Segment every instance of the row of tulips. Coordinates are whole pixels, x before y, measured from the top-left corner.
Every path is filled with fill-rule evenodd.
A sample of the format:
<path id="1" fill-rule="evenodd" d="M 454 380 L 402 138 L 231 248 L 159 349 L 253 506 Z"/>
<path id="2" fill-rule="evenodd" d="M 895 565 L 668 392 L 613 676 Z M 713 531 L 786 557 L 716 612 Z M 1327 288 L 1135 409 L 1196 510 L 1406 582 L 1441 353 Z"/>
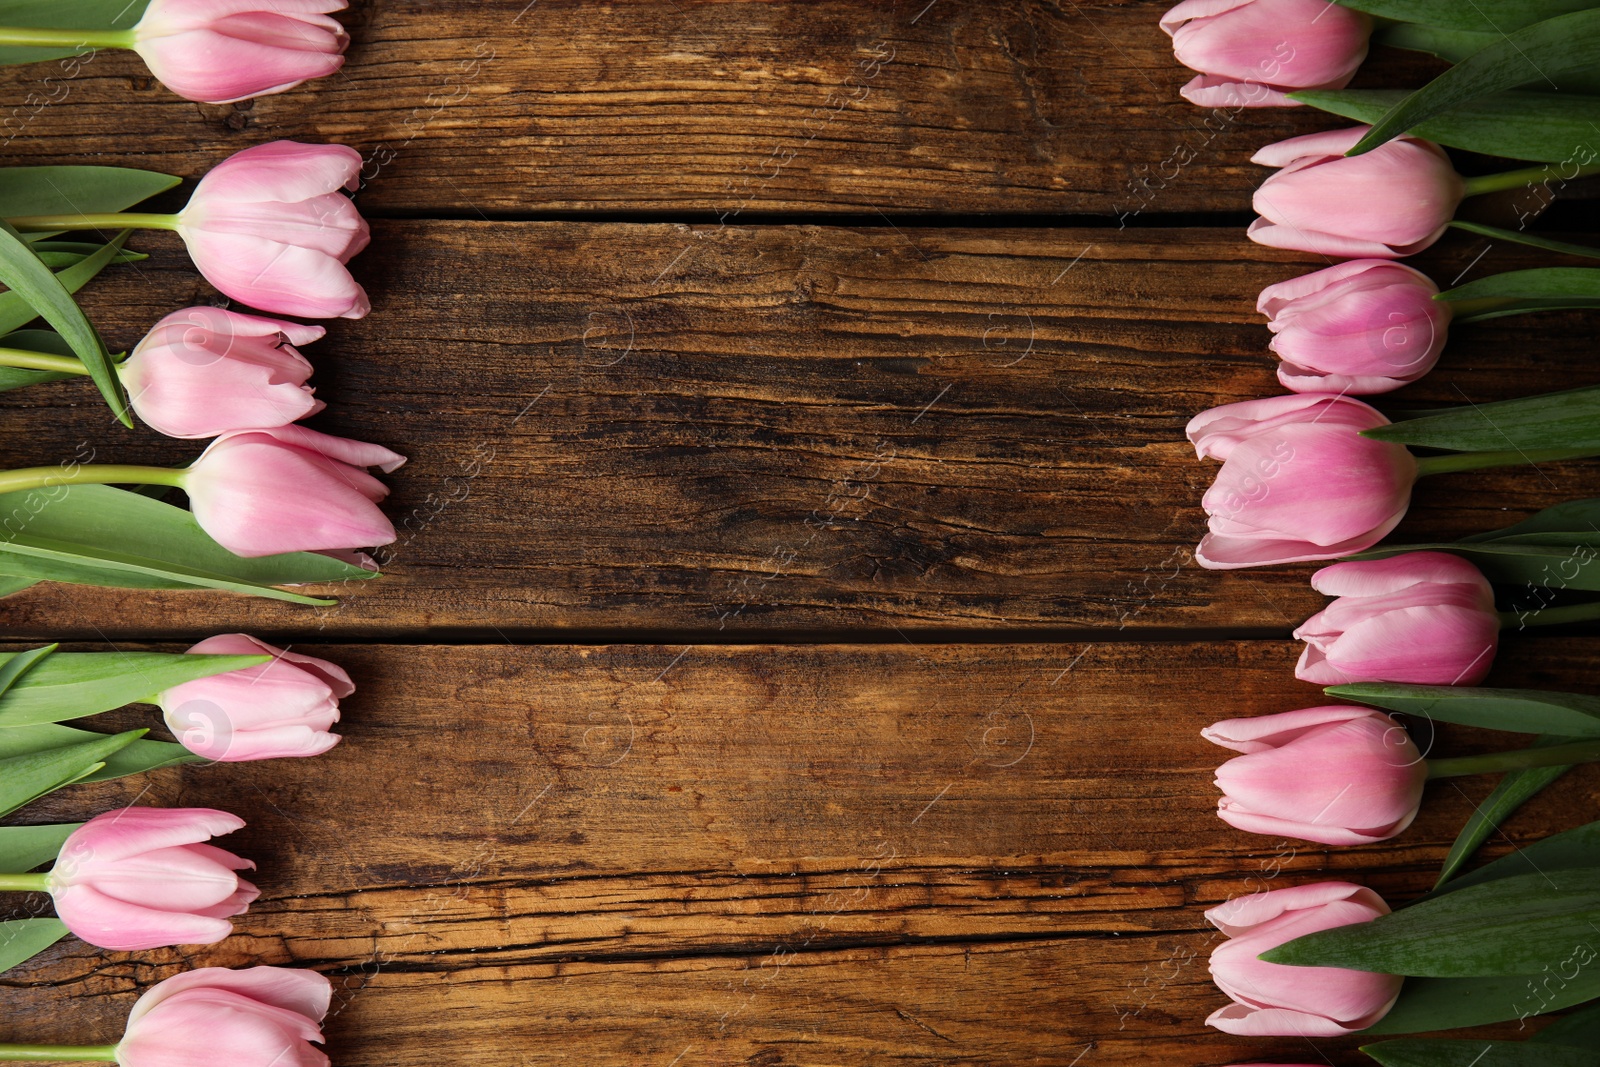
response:
<path id="1" fill-rule="evenodd" d="M 1225 569 L 1344 557 L 1370 550 L 1402 521 L 1416 480 L 1424 474 L 1594 453 L 1577 447 L 1557 455 L 1466 453 L 1440 460 L 1416 456 L 1403 444 L 1373 434 L 1390 421 L 1351 394 L 1384 393 L 1424 377 L 1441 357 L 1455 313 L 1451 298 L 1419 270 L 1393 261 L 1428 248 L 1448 230 L 1463 199 L 1542 180 L 1547 167 L 1463 179 L 1441 146 L 1392 128 L 1374 144 L 1373 127 L 1361 126 L 1293 138 L 1261 149 L 1252 161 L 1275 170 L 1257 189 L 1249 237 L 1260 244 L 1348 260 L 1269 287 L 1259 295 L 1286 396 L 1230 404 L 1198 415 L 1186 430 L 1200 457 L 1223 463 L 1203 502 L 1210 526 L 1195 555 L 1203 567 Z M 1600 759 L 1595 742 L 1578 741 L 1500 755 L 1428 760 L 1398 720 L 1370 707 L 1338 704 L 1220 722 L 1203 732 L 1208 740 L 1239 753 L 1217 770 L 1218 816 L 1239 830 L 1339 846 L 1367 844 L 1401 835 L 1416 817 L 1430 778 L 1558 766 Z M 1306 645 L 1294 673 L 1303 681 L 1368 691 L 1378 683 L 1472 687 L 1491 670 L 1501 629 L 1514 618 L 1497 612 L 1494 588 L 1477 567 L 1457 554 L 1423 551 L 1337 563 L 1315 573 L 1312 586 L 1336 599 L 1294 632 Z M 1365 924 L 1391 931 L 1389 906 L 1371 890 L 1343 882 L 1322 882 L 1242 896 L 1206 913 L 1226 939 L 1211 954 L 1211 977 L 1232 1002 L 1207 1019 L 1216 1028 L 1238 1035 L 1333 1036 L 1365 1030 L 1387 1017 L 1402 995 L 1404 977 L 1379 967 L 1290 965 L 1261 958 L 1310 935 Z M 1362 64 L 1379 19 L 1326 0 L 1185 0 L 1162 19 L 1180 61 L 1201 73 L 1182 89 L 1186 99 L 1204 106 L 1290 106 L 1301 102 L 1288 94 L 1344 88 Z M 1551 622 L 1600 616 L 1590 605 L 1551 613 Z"/>

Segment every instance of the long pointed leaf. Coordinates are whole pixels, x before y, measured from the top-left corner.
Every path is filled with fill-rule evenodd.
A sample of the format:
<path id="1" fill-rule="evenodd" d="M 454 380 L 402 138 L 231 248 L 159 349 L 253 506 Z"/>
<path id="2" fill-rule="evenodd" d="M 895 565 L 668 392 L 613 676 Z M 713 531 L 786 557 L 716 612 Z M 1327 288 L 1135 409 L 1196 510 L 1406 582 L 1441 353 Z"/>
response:
<path id="1" fill-rule="evenodd" d="M 105 757 L 102 768 L 78 780 L 85 783 L 105 781 L 185 763 L 200 761 L 201 757 L 192 754 L 180 744 L 148 740 L 137 740 Z M 9 755 L 55 751 L 103 739 L 107 735 L 47 723 L 27 726 L 16 726 L 0 731 L 0 752 Z"/>
<path id="2" fill-rule="evenodd" d="M 29 826 L 0 827 L 0 873 L 25 873 L 55 859 L 66 839 L 81 823 Z"/>
<path id="3" fill-rule="evenodd" d="M 1595 1067 L 1595 1054 L 1587 1049 L 1549 1044 L 1535 1045 L 1518 1042 L 1474 1040 L 1415 1039 L 1388 1041 L 1362 1046 L 1362 1051 L 1384 1067 L 1477 1067 Z"/>
<path id="4" fill-rule="evenodd" d="M 0 699 L 0 728 L 20 727 L 91 716 L 136 703 L 146 703 L 167 689 L 187 682 L 270 662 L 270 655 L 213 655 L 184 653 L 114 652 L 110 653 L 58 653 L 30 671 Z M 8 663 L 14 654 L 0 654 L 0 664 Z M 0 729 L 0 744 L 5 742 L 5 731 Z"/>
<path id="5" fill-rule="evenodd" d="M 67 935 L 68 929 L 59 919 L 46 917 L 9 920 L 0 923 L 0 973 L 8 970 L 45 950 Z"/>
<path id="6" fill-rule="evenodd" d="M 1570 770 L 1569 765 L 1531 769 L 1507 773 L 1485 801 L 1478 804 L 1453 843 L 1434 886 L 1435 890 L 1440 889 L 1452 878 L 1501 823 L 1525 803 Z M 1574 739 L 1557 735 L 1543 735 L 1531 747 L 1548 747 L 1569 742 Z"/>
<path id="7" fill-rule="evenodd" d="M 1396 683 L 1354 683 L 1325 688 L 1327 695 L 1368 703 L 1395 712 L 1448 723 L 1521 733 L 1559 734 L 1571 738 L 1600 738 L 1600 697 L 1533 690 L 1411 685 Z"/>
<path id="8" fill-rule="evenodd" d="M 1480 223 L 1457 219 L 1449 224 L 1452 228 L 1499 240 L 1583 258 L 1600 259 L 1600 248 L 1555 240 L 1524 231 L 1515 231 Z"/>
<path id="9" fill-rule="evenodd" d="M 124 243 L 131 234 L 132 230 L 124 230 L 104 246 L 75 264 L 56 273 L 55 278 L 69 294 L 76 293 L 119 255 Z M 11 333 L 39 316 L 40 312 L 16 291 L 0 293 L 0 334 Z"/>
<path id="10" fill-rule="evenodd" d="M 142 737 L 148 731 L 134 730 L 63 748 L 22 754 L 0 759 L 0 816 L 6 815 L 45 794 L 102 770 L 108 757 Z M 4 744 L 4 735 L 0 732 L 0 745 Z"/>
<path id="11" fill-rule="evenodd" d="M 1416 446 L 1454 451 L 1493 451 L 1600 448 L 1600 387 L 1588 387 L 1537 396 L 1447 409 L 1438 413 L 1397 422 L 1364 432 L 1365 437 Z"/>
<path id="12" fill-rule="evenodd" d="M 12 655 L 0 665 L 0 696 L 4 695 L 30 670 L 58 649 L 59 644 L 53 644 Z"/>
<path id="13" fill-rule="evenodd" d="M 1570 1045 L 1600 1051 L 1600 1003 L 1572 1013 L 1550 1024 L 1529 1040 L 1534 1043 L 1549 1043 Z"/>
<path id="14" fill-rule="evenodd" d="M 0 217 L 72 214 L 93 214 L 121 212 L 179 184 L 180 178 L 158 172 L 129 168 L 92 165 L 67 165 L 63 166 L 28 166 L 0 168 Z M 4 5 L 0 3 L 0 25 L 20 25 L 6 20 Z"/>
<path id="15" fill-rule="evenodd" d="M 1600 97 L 1525 91 L 1496 94 L 1471 101 L 1442 113 L 1414 128 L 1415 135 L 1430 141 L 1475 152 L 1508 158 L 1560 164 L 1572 160 L 1574 148 L 1595 137 L 1591 123 L 1600 105 Z M 1374 122 L 1408 95 L 1400 90 L 1345 90 L 1308 90 L 1289 94 L 1295 99 L 1328 112 L 1363 123 Z"/>
<path id="16" fill-rule="evenodd" d="M 1564 982 L 1552 982 L 1549 974 L 1476 978 L 1406 978 L 1398 1002 L 1385 1017 L 1362 1033 L 1369 1035 L 1421 1033 L 1516 1020 L 1521 1020 L 1584 1003 L 1600 995 L 1600 966 L 1582 967 L 1574 977 Z"/>
<path id="17" fill-rule="evenodd" d="M 1501 35 L 1556 16 L 1593 7 L 1593 0 L 1335 0 L 1339 5 L 1400 22 Z"/>
<path id="18" fill-rule="evenodd" d="M 1592 868 L 1600 864 L 1600 822 L 1594 822 L 1538 840 L 1494 861 L 1457 878 L 1421 899 L 1425 900 L 1500 879 L 1533 875 L 1551 871 Z"/>

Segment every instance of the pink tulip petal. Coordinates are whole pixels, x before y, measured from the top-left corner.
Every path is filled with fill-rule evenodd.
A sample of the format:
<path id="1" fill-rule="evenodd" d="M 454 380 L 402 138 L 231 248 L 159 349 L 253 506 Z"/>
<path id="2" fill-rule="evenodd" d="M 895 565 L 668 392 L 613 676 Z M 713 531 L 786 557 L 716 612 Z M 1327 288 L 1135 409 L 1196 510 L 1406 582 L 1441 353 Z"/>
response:
<path id="1" fill-rule="evenodd" d="M 324 1019 L 330 1005 L 332 994 L 331 984 L 324 976 L 312 971 L 275 967 L 259 966 L 245 969 L 202 968 L 180 973 L 157 984 L 140 997 L 131 1010 L 128 1021 L 129 1028 L 154 1007 L 176 994 L 189 990 L 221 989 L 298 1015 L 315 1022 Z"/>
<path id="2" fill-rule="evenodd" d="M 181 912 L 161 911 L 127 903 L 100 892 L 90 885 L 73 885 L 54 892 L 57 916 L 77 936 L 93 945 L 115 951 L 139 951 L 175 945 L 210 944 L 222 941 L 232 933 L 232 924 L 226 920 Z"/>
<path id="3" fill-rule="evenodd" d="M 1389 913 L 1390 909 L 1380 896 L 1369 889 L 1346 882 L 1324 881 L 1235 898 L 1204 912 L 1206 920 L 1229 937 L 1235 937 L 1259 925 L 1276 920 L 1289 912 L 1319 908 L 1334 902 L 1354 901 L 1369 909 L 1372 917 Z"/>
<path id="4" fill-rule="evenodd" d="M 1202 731 L 1202 737 L 1220 746 L 1246 754 L 1275 749 L 1298 739 L 1317 728 L 1372 717 L 1379 714 L 1371 709 L 1353 706 L 1334 705 L 1313 707 L 1271 715 L 1237 718 L 1220 721 Z"/>
<path id="5" fill-rule="evenodd" d="M 1371 127 L 1359 126 L 1298 136 L 1264 146 L 1251 159 L 1251 163 L 1274 168 L 1283 168 L 1299 160 L 1311 157 L 1342 156 L 1357 144 Z"/>
<path id="6" fill-rule="evenodd" d="M 213 809 L 128 807 L 96 816 L 70 835 L 62 849 L 61 857 L 75 862 L 92 860 L 96 863 L 112 863 L 153 850 L 197 843 L 238 830 L 245 825 L 244 821 L 231 814 Z"/>
<path id="7" fill-rule="evenodd" d="M 1313 588 L 1326 595 L 1340 597 L 1352 596 L 1363 597 L 1390 594 L 1426 583 L 1452 583 L 1487 588 L 1481 572 L 1468 560 L 1450 553 L 1423 551 L 1406 553 L 1377 560 L 1343 562 L 1319 569 L 1311 578 Z"/>

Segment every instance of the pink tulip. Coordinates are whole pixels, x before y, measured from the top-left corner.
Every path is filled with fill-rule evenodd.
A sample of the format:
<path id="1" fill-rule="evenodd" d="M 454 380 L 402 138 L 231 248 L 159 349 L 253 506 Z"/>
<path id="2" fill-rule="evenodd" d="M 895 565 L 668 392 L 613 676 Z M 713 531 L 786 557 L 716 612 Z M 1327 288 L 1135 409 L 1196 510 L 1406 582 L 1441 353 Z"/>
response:
<path id="1" fill-rule="evenodd" d="M 244 821 L 224 812 L 208 809 L 168 809 L 129 807 L 95 817 L 68 836 L 46 881 L 60 919 L 77 937 L 102 948 L 129 951 L 188 944 L 209 944 L 223 940 L 233 931 L 228 917 L 244 913 L 259 892 L 234 872 L 255 864 L 203 842 L 243 827 Z"/>
<path id="2" fill-rule="evenodd" d="M 213 538 L 238 556 L 251 557 L 296 551 L 336 551 L 385 545 L 395 540 L 395 531 L 376 504 L 387 496 L 388 488 L 362 468 L 375 466 L 388 473 L 400 467 L 406 458 L 380 446 L 336 437 L 295 425 L 227 433 L 217 438 L 188 469 L 183 480 L 196 521 Z"/>
<path id="3" fill-rule="evenodd" d="M 288 90 L 306 81 L 340 70 L 348 38 L 340 24 L 326 14 L 345 9 L 347 0 L 151 0 L 133 33 L 133 46 L 157 79 L 178 95 L 194 101 L 223 104 Z"/>
<path id="4" fill-rule="evenodd" d="M 1202 540 L 1195 556 L 1204 568 L 1225 569 L 1337 557 L 1369 548 L 1397 525 L 1407 510 L 1417 462 L 1403 446 L 1361 437 L 1359 432 L 1388 423 L 1381 414 L 1360 401 L 1331 395 L 1292 394 L 1226 405 L 1204 412 L 1189 423 L 1186 433 L 1201 457 L 1223 460 L 1223 465 L 1202 503 L 1209 516 L 1209 532 Z"/>
<path id="5" fill-rule="evenodd" d="M 355 691 L 347 672 L 325 660 L 282 650 L 243 633 L 211 637 L 187 650 L 194 654 L 249 655 L 270 654 L 273 662 L 182 683 L 156 696 L 170 730 L 187 749 L 206 758 L 223 762 L 317 755 L 330 749 L 341 739 L 329 730 L 339 719 L 339 700 Z"/>
<path id="6" fill-rule="evenodd" d="M 1268 287 L 1261 293 L 1257 309 L 1266 316 L 1274 337 L 1269 347 L 1282 359 L 1277 374 L 1282 385 L 1296 392 L 1329 392 L 1358 395 L 1387 392 L 1422 377 L 1433 368 L 1445 343 L 1452 313 L 1449 303 L 1432 299 L 1440 291 L 1429 278 L 1410 267 L 1385 260 L 1365 259 L 1343 263 Z"/>
<path id="7" fill-rule="evenodd" d="M 1496 652 L 1500 625 L 1492 587 L 1473 564 L 1453 554 L 1415 551 L 1380 560 L 1342 562 L 1318 571 L 1311 580 L 1315 590 L 1338 598 L 1299 627 L 1293 636 L 1307 643 L 1296 669 L 1296 678 L 1321 685 L 1367 682 L 1389 682 L 1431 685 L 1475 685 L 1488 673 Z"/>
<path id="8" fill-rule="evenodd" d="M 212 307 L 195 307 L 166 316 L 150 331 L 118 369 L 133 408 L 145 423 L 168 436 L 191 439 L 210 438 L 229 431 L 287 425 L 324 409 L 305 382 L 313 371 L 310 363 L 292 346 L 317 340 L 325 334 L 324 328 L 240 314 Z"/>
<path id="9" fill-rule="evenodd" d="M 1162 17 L 1161 26 L 1171 37 L 1178 61 L 1201 73 L 1180 90 L 1187 101 L 1206 107 L 1250 107 L 1298 105 L 1284 94 L 1299 89 L 1344 87 L 1366 57 L 1372 22 L 1367 16 L 1324 0 L 1184 0 Z"/>
<path id="10" fill-rule="evenodd" d="M 1400 258 L 1426 249 L 1443 234 L 1465 192 L 1465 184 L 1439 146 L 1413 137 L 1399 137 L 1361 156 L 1344 156 L 1369 129 L 1364 126 L 1296 137 L 1262 148 L 1251 161 L 1281 170 L 1267 178 L 1254 195 L 1253 207 L 1261 217 L 1249 226 L 1248 237 L 1264 245 L 1340 257 Z"/>
<path id="11" fill-rule="evenodd" d="M 1256 956 L 1296 938 L 1319 931 L 1370 921 L 1391 911 L 1382 899 L 1370 890 L 1347 883 L 1331 881 L 1249 895 L 1232 900 L 1206 912 L 1206 918 L 1230 938 L 1211 953 L 1210 971 L 1217 986 L 1235 1002 L 1210 1015 L 1206 1023 L 1230 1034 L 1254 1036 L 1338 1036 L 1370 1027 L 1385 1015 L 1397 999 L 1403 978 L 1398 976 L 1330 967 L 1305 967 L 1266 963 Z"/>
<path id="12" fill-rule="evenodd" d="M 356 189 L 362 157 L 350 147 L 278 141 L 243 150 L 223 161 L 202 178 L 187 206 L 176 217 L 176 229 L 185 241 L 194 262 L 206 279 L 229 297 L 270 312 L 316 318 L 329 317 L 361 318 L 371 309 L 365 292 L 344 266 L 369 243 L 369 228 L 351 200 L 339 191 Z"/>
<path id="13" fill-rule="evenodd" d="M 246 969 L 202 968 L 181 973 L 154 985 L 133 1005 L 124 1036 L 115 1051 L 119 1067 L 196 1067 L 213 1064 L 235 1067 L 328 1067 L 329 1058 L 310 1043 L 324 1041 L 320 1027 L 331 1002 L 331 982 L 313 971 L 259 966 Z"/>
<path id="14" fill-rule="evenodd" d="M 1233 827 L 1258 834 L 1295 837 L 1331 845 L 1355 845 L 1385 840 L 1402 832 L 1413 821 L 1419 809 L 1428 767 L 1412 740 L 1393 719 L 1369 708 L 1325 706 L 1284 713 L 1222 721 L 1201 732 L 1208 741 L 1245 754 L 1226 762 L 1216 772 L 1215 785 L 1224 792 L 1217 814 Z"/>

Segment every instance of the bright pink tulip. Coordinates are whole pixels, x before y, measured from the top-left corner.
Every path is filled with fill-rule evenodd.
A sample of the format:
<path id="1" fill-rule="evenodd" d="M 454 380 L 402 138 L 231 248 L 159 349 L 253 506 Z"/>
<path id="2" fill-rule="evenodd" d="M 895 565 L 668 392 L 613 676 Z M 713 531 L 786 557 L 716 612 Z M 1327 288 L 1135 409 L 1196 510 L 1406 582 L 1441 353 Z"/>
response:
<path id="1" fill-rule="evenodd" d="M 376 466 L 387 473 L 400 467 L 406 458 L 380 446 L 336 437 L 295 425 L 227 433 L 217 438 L 188 469 L 184 482 L 197 523 L 216 540 L 238 556 L 253 557 L 287 552 L 360 549 L 393 542 L 396 532 L 376 504 L 387 496 L 389 489 L 363 468 Z"/>
<path id="2" fill-rule="evenodd" d="M 1202 503 L 1209 516 L 1209 532 L 1202 540 L 1195 556 L 1204 568 L 1225 569 L 1337 557 L 1369 548 L 1397 525 L 1406 512 L 1417 469 L 1414 457 L 1402 446 L 1361 437 L 1359 432 L 1388 423 L 1381 414 L 1358 400 L 1322 394 L 1292 394 L 1226 405 L 1204 412 L 1189 423 L 1186 433 L 1201 457 L 1223 460 L 1223 465 Z"/>
<path id="3" fill-rule="evenodd" d="M 133 33 L 134 47 L 156 78 L 177 94 L 191 100 L 220 104 L 280 92 L 341 69 L 348 38 L 341 25 L 326 13 L 345 9 L 347 0 L 151 0 Z"/>
<path id="4" fill-rule="evenodd" d="M 259 891 L 234 872 L 254 868 L 254 863 L 203 842 L 243 827 L 244 821 L 224 812 L 208 809 L 130 807 L 94 817 L 67 838 L 46 881 L 60 919 L 78 937 L 101 948 L 128 951 L 187 944 L 209 944 L 223 940 L 233 931 L 228 917 L 244 913 Z"/>
<path id="5" fill-rule="evenodd" d="M 201 273 L 223 293 L 250 306 L 277 313 L 316 318 L 332 317 L 361 318 L 371 309 L 365 292 L 344 266 L 369 243 L 369 227 L 342 189 L 356 189 L 362 157 L 350 147 L 277 141 L 246 149 L 224 160 L 202 178 L 187 206 L 177 216 L 176 227 Z"/>
<path id="6" fill-rule="evenodd" d="M 223 762 L 318 755 L 339 743 L 339 736 L 328 731 L 339 718 L 339 700 L 355 691 L 348 674 L 332 662 L 279 649 L 246 634 L 227 634 L 206 639 L 188 650 L 192 654 L 250 655 L 269 654 L 276 658 L 272 662 L 191 681 L 166 690 L 156 697 L 169 727 L 182 744 L 197 755 Z"/>
<path id="7" fill-rule="evenodd" d="M 1296 668 L 1296 678 L 1321 685 L 1367 682 L 1390 682 L 1429 685 L 1475 685 L 1488 673 L 1496 653 L 1500 626 L 1492 587 L 1473 564 L 1453 554 L 1415 551 L 1379 560 L 1342 562 L 1318 571 L 1310 582 L 1316 590 L 1338 598 L 1299 627 L 1293 635 L 1307 644 Z"/>
<path id="8" fill-rule="evenodd" d="M 324 409 L 306 384 L 313 366 L 292 346 L 317 340 L 325 334 L 324 328 L 246 315 L 211 307 L 195 307 L 166 316 L 150 331 L 118 369 L 134 410 L 145 423 L 168 436 L 191 439 L 210 438 L 229 431 L 287 425 Z"/>
<path id="9" fill-rule="evenodd" d="M 1355 845 L 1385 840 L 1402 832 L 1413 821 L 1419 809 L 1428 766 L 1405 730 L 1385 714 L 1364 707 L 1324 706 L 1264 716 L 1226 720 L 1201 731 L 1206 740 L 1244 754 L 1225 763 L 1217 770 L 1215 783 L 1223 792 L 1217 812 L 1226 823 L 1244 831 L 1275 836 L 1290 836 L 1331 845 Z"/>
<path id="10" fill-rule="evenodd" d="M 1397 138 L 1361 156 L 1345 157 L 1369 128 L 1364 126 L 1296 137 L 1262 148 L 1251 161 L 1281 170 L 1267 178 L 1254 195 L 1253 207 L 1260 216 L 1247 230 L 1250 238 L 1264 245 L 1340 257 L 1400 258 L 1426 249 L 1443 234 L 1465 192 L 1464 182 L 1437 144 L 1410 137 Z"/>
<path id="11" fill-rule="evenodd" d="M 1274 334 L 1270 347 L 1280 358 L 1278 380 L 1291 391 L 1357 394 L 1385 393 L 1420 378 L 1433 368 L 1445 343 L 1452 313 L 1449 303 L 1432 299 L 1440 291 L 1428 277 L 1407 266 L 1386 260 L 1365 259 L 1343 263 L 1268 287 L 1261 294 L 1257 306 Z"/>
<path id="12" fill-rule="evenodd" d="M 1211 1014 L 1206 1023 L 1230 1034 L 1256 1036 L 1337 1036 L 1370 1027 L 1387 1013 L 1399 995 L 1402 977 L 1340 968 L 1288 966 L 1260 961 L 1256 956 L 1306 934 L 1372 920 L 1391 911 L 1382 899 L 1370 890 L 1347 883 L 1330 881 L 1238 897 L 1206 912 L 1206 918 L 1230 939 L 1212 951 L 1209 968 L 1216 985 L 1235 1002 Z"/>
<path id="13" fill-rule="evenodd" d="M 1372 24 L 1368 16 L 1323 0 L 1185 0 L 1167 12 L 1160 25 L 1172 38 L 1177 60 L 1200 74 L 1180 90 L 1187 101 L 1206 107 L 1249 107 L 1298 105 L 1283 94 L 1299 89 L 1344 87 L 1366 57 Z"/>
<path id="14" fill-rule="evenodd" d="M 213 1064 L 231 1067 L 328 1067 L 329 1058 L 310 1043 L 324 1041 L 320 1027 L 331 1002 L 331 982 L 313 971 L 259 965 L 248 969 L 202 968 L 181 973 L 152 987 L 132 1006 L 125 1034 L 115 1050 L 119 1067 L 199 1067 Z"/>

